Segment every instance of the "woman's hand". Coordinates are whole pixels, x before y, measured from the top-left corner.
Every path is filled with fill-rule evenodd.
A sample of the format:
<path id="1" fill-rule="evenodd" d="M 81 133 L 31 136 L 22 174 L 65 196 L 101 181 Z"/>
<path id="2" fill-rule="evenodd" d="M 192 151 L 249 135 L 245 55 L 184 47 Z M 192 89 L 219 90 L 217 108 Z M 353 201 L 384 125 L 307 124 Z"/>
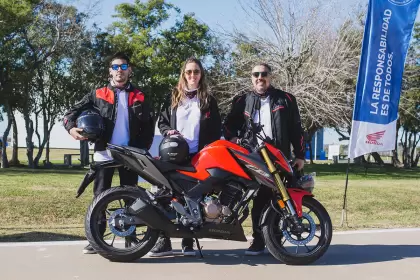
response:
<path id="1" fill-rule="evenodd" d="M 167 133 L 167 135 L 171 135 L 180 134 L 177 130 L 169 130 Z"/>

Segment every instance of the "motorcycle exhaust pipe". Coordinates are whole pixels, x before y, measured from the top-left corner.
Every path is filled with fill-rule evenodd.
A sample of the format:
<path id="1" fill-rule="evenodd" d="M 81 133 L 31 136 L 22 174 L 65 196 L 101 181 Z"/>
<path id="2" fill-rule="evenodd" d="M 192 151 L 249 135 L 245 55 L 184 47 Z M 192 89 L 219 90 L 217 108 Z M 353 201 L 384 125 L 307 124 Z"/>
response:
<path id="1" fill-rule="evenodd" d="M 154 229 L 158 229 L 163 231 L 169 236 L 176 236 L 180 235 L 187 237 L 192 237 L 192 233 L 184 227 L 180 225 L 173 224 L 169 218 L 167 217 L 160 211 L 146 200 L 139 197 L 128 209 L 128 214 L 134 215 L 138 217 L 148 226 Z"/>

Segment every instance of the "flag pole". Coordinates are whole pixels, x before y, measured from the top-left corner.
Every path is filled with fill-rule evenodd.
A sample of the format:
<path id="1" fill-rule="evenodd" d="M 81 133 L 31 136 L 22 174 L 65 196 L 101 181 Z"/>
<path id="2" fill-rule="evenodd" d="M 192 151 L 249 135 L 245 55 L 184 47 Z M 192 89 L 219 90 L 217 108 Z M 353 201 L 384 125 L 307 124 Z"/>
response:
<path id="1" fill-rule="evenodd" d="M 346 220 L 346 224 L 348 227 L 347 218 L 347 213 L 346 209 L 347 203 L 347 194 L 348 182 L 349 168 L 350 162 L 350 158 L 348 158 L 348 164 L 346 174 L 346 179 L 344 195 L 343 200 L 343 205 L 341 219 L 340 227 L 342 227 L 344 223 L 344 220 Z"/>

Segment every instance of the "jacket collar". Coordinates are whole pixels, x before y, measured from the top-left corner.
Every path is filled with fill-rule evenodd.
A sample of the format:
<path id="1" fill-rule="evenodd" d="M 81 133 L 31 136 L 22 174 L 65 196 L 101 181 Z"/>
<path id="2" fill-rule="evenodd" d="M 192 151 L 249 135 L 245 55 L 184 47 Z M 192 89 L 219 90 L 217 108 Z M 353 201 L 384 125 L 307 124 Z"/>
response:
<path id="1" fill-rule="evenodd" d="M 275 88 L 271 85 L 270 85 L 264 94 L 260 94 L 256 92 L 253 90 L 252 92 L 255 97 L 260 98 L 264 98 L 268 96 L 272 95 L 275 90 Z"/>
<path id="2" fill-rule="evenodd" d="M 134 88 L 132 84 L 130 83 L 132 82 L 128 82 L 125 86 L 124 89 L 126 92 L 130 92 L 133 91 Z M 117 88 L 111 85 L 113 84 L 109 83 L 107 87 L 114 92 L 116 92 L 118 88 Z"/>

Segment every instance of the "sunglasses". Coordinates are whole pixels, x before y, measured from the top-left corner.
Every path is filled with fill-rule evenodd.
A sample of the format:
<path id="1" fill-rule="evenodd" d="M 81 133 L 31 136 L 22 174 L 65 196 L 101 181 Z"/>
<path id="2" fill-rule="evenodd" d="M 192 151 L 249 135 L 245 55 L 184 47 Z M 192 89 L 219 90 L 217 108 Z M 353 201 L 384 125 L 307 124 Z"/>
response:
<path id="1" fill-rule="evenodd" d="M 200 70 L 196 69 L 192 70 L 187 70 L 184 72 L 188 75 L 191 75 L 193 72 L 194 75 L 198 75 L 200 72 Z"/>
<path id="2" fill-rule="evenodd" d="M 266 77 L 268 76 L 268 72 L 264 71 L 265 72 L 253 72 L 252 75 L 253 77 L 258 78 L 261 74 L 261 77 Z"/>
<path id="3" fill-rule="evenodd" d="M 111 67 L 112 70 L 119 70 L 117 69 L 121 68 L 121 70 L 127 70 L 128 68 L 128 64 L 122 64 L 120 65 L 116 64 L 112 64 Z"/>

